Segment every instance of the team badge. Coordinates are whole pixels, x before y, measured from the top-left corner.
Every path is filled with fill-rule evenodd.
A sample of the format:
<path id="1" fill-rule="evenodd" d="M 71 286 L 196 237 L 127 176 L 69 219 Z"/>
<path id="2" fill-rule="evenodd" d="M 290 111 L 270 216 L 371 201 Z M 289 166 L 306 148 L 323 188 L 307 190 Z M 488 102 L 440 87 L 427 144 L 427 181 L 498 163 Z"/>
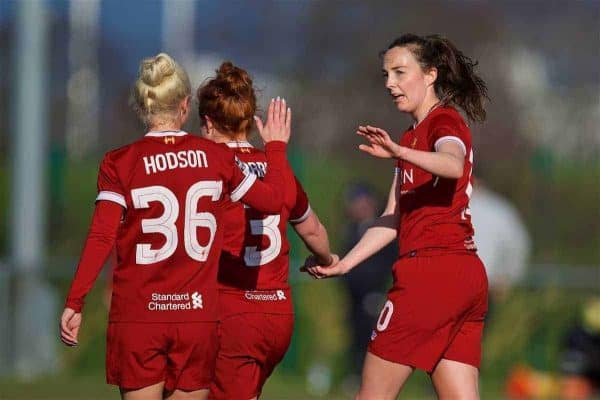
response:
<path id="1" fill-rule="evenodd" d="M 413 150 L 416 146 L 417 142 L 417 138 L 415 138 L 417 137 L 413 138 L 413 140 L 411 144 L 411 148 L 413 148 Z"/>
<path id="2" fill-rule="evenodd" d="M 167 136 L 169 137 L 164 137 L 164 140 L 165 144 L 175 144 L 175 137 L 171 136 Z"/>

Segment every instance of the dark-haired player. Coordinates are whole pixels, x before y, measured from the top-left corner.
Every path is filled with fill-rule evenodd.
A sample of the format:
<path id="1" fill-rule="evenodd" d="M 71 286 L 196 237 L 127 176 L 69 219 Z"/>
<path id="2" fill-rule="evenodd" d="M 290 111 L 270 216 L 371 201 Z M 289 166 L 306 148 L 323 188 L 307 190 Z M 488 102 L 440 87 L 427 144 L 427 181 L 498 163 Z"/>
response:
<path id="1" fill-rule="evenodd" d="M 397 109 L 412 116 L 414 123 L 401 137 L 398 144 L 384 130 L 371 126 L 359 126 L 357 133 L 369 142 L 360 146 L 361 150 L 375 157 L 396 159 L 396 170 L 391 187 L 387 206 L 383 214 L 363 236 L 357 245 L 334 266 L 327 268 L 307 263 L 307 271 L 317 278 L 344 274 L 398 237 L 399 257 L 393 267 L 393 284 L 373 333 L 364 364 L 361 387 L 357 399 L 394 400 L 414 369 L 419 368 L 429 373 L 439 399 L 478 399 L 478 372 L 481 356 L 481 338 L 487 306 L 487 280 L 484 268 L 476 253 L 469 209 L 469 199 L 472 189 L 473 148 L 470 129 L 457 109 L 462 109 L 470 120 L 482 121 L 486 118 L 482 102 L 486 96 L 486 85 L 474 71 L 475 64 L 449 41 L 437 35 L 423 37 L 407 34 L 393 41 L 383 53 L 383 71 L 386 87 Z"/>

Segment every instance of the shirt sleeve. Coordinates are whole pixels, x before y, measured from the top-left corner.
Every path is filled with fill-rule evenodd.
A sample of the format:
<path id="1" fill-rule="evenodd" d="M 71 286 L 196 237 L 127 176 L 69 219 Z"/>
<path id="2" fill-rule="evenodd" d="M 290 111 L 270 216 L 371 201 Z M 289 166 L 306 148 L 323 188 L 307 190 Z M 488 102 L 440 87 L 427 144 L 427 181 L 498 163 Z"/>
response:
<path id="1" fill-rule="evenodd" d="M 283 142 L 274 141 L 266 144 L 265 149 L 268 166 L 267 171 L 262 181 L 249 171 L 245 164 L 238 161 L 232 161 L 232 172 L 229 186 L 231 190 L 230 197 L 232 201 L 242 200 L 247 205 L 260 212 L 271 214 L 275 214 L 279 212 L 283 205 L 283 191 L 285 186 L 284 171 L 290 168 L 287 159 L 286 154 L 287 144 Z"/>
<path id="2" fill-rule="evenodd" d="M 292 210 L 291 210 L 289 222 L 293 224 L 301 223 L 307 219 L 310 215 L 311 209 L 307 195 L 298 179 L 294 176 L 296 187 L 296 197 L 295 204 Z"/>
<path id="3" fill-rule="evenodd" d="M 456 117 L 445 114 L 436 116 L 431 122 L 431 125 L 429 133 L 429 138 L 432 148 L 436 151 L 438 151 L 439 146 L 446 141 L 452 141 L 458 144 L 462 149 L 465 156 L 467 153 L 467 147 L 470 142 L 470 134 L 463 122 Z"/>
<path id="4" fill-rule="evenodd" d="M 111 201 L 120 205 L 124 208 L 127 208 L 127 204 L 125 198 L 125 192 L 119 180 L 115 165 L 110 153 L 108 153 L 103 160 L 100 166 L 97 185 L 98 191 L 98 195 L 95 201 L 106 200 Z"/>
<path id="5" fill-rule="evenodd" d="M 77 269 L 68 294 L 65 306 L 71 308 L 77 312 L 81 312 L 84 304 L 85 297 L 92 287 L 107 258 L 115 244 L 117 233 L 123 212 L 123 208 L 115 202 L 109 201 L 102 201 L 97 203 L 91 224 Z"/>

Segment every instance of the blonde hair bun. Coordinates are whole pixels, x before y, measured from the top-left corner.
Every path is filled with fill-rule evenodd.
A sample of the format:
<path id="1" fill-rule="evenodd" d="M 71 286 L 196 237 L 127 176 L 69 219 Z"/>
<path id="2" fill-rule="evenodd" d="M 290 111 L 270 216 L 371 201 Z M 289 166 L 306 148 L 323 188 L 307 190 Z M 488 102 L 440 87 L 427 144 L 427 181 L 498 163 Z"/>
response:
<path id="1" fill-rule="evenodd" d="M 174 61 L 171 57 L 164 53 L 161 53 L 154 57 L 145 59 L 141 62 L 140 71 L 140 77 L 142 81 L 149 86 L 154 87 L 159 86 L 164 79 L 174 74 L 176 70 Z"/>
<path id="2" fill-rule="evenodd" d="M 153 57 L 147 58 L 141 61 L 139 71 L 138 77 L 134 85 L 130 102 L 133 108 L 144 123 L 148 125 L 153 117 L 166 117 L 176 112 L 178 105 L 182 100 L 191 95 L 191 87 L 188 75 L 178 63 L 165 53 L 161 53 Z"/>

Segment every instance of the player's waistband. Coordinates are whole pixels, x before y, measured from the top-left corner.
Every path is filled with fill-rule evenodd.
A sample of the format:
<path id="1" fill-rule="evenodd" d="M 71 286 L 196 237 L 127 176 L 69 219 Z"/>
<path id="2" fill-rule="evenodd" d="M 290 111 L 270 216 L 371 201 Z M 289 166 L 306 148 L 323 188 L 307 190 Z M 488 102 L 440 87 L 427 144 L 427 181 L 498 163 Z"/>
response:
<path id="1" fill-rule="evenodd" d="M 455 254 L 459 254 L 472 255 L 477 254 L 475 249 L 455 248 L 423 248 L 421 249 L 411 250 L 403 253 L 398 256 L 398 260 L 407 258 L 420 257 L 426 257 L 446 255 Z"/>
<path id="2" fill-rule="evenodd" d="M 219 289 L 219 313 L 220 317 L 225 317 L 229 315 L 245 312 L 271 313 L 284 314 L 293 314 L 293 306 L 291 298 L 291 291 L 289 287 L 287 288 L 263 290 Z"/>

